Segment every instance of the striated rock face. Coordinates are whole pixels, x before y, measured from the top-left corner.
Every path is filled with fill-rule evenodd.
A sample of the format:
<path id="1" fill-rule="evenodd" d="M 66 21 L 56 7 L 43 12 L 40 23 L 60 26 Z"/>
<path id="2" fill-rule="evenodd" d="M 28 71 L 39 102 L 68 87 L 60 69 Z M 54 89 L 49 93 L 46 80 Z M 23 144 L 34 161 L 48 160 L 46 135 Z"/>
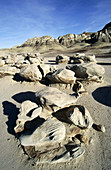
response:
<path id="1" fill-rule="evenodd" d="M 53 145 L 58 142 L 62 141 L 65 137 L 66 133 L 66 129 L 63 123 L 57 120 L 54 120 L 50 118 L 48 119 L 39 127 L 34 131 L 31 135 L 26 133 L 22 133 L 22 135 L 20 137 L 20 141 L 23 146 L 32 146 L 37 145 L 39 151 L 39 147 L 46 145 Z"/>

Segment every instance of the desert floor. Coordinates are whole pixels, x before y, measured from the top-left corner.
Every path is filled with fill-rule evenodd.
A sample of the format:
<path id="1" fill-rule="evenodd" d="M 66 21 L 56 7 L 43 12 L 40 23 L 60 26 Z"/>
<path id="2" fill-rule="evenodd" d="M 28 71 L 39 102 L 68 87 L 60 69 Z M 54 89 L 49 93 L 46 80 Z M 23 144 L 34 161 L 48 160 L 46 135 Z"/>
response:
<path id="1" fill-rule="evenodd" d="M 34 93 L 45 86 L 39 83 L 27 82 L 22 82 L 22 83 L 18 80 L 13 80 L 11 76 L 3 77 L 5 78 L 0 79 L 0 170 L 30 170 L 34 169 L 41 170 L 70 170 L 110 170 L 111 168 L 111 58 L 97 58 L 98 64 L 101 64 L 105 68 L 104 81 L 103 83 L 98 83 L 94 82 L 88 83 L 84 83 L 85 88 L 88 92 L 88 94 L 82 96 L 77 102 L 77 104 L 81 104 L 85 106 L 89 111 L 95 123 L 104 125 L 106 129 L 106 133 L 99 132 L 92 128 L 88 135 L 89 139 L 91 136 L 93 140 L 91 144 L 87 145 L 83 144 L 85 151 L 84 155 L 76 159 L 69 162 L 56 164 L 43 164 L 35 165 L 35 161 L 32 159 L 28 159 L 28 156 L 26 155 L 21 147 L 19 142 L 15 136 L 14 130 L 15 122 L 17 118 L 18 110 L 20 103 L 28 99 L 33 101 Z M 54 64 L 54 59 L 51 55 L 47 60 L 52 64 Z"/>

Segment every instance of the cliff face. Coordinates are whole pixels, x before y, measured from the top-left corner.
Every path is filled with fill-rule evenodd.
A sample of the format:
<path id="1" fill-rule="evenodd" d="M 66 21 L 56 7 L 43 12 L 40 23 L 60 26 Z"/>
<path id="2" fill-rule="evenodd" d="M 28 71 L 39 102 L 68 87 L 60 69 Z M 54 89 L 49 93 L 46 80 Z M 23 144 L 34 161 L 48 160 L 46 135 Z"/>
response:
<path id="1" fill-rule="evenodd" d="M 85 32 L 81 34 L 75 35 L 77 34 L 68 34 L 63 36 L 59 36 L 58 39 L 54 39 L 50 36 L 37 37 L 30 39 L 29 39 L 20 46 L 18 47 L 33 47 L 37 49 L 37 50 L 43 48 L 52 49 L 56 49 L 69 48 L 74 46 L 75 44 L 80 43 L 90 43 L 88 44 L 102 43 L 106 42 L 107 43 L 111 43 L 111 22 L 109 23 L 101 30 L 97 32 L 93 33 Z"/>

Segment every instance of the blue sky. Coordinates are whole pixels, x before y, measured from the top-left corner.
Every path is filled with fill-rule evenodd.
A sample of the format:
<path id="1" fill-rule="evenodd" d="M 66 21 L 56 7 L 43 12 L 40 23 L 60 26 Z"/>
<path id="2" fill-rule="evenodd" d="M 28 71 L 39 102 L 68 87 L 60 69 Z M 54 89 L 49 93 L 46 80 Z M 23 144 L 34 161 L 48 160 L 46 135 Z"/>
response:
<path id="1" fill-rule="evenodd" d="M 9 48 L 13 46 L 22 44 L 25 41 L 29 38 L 45 36 L 43 35 L 49 35 L 53 37 L 54 38 L 58 38 L 58 36 L 68 34 L 68 33 L 79 34 L 85 31 L 93 32 L 97 31 L 101 29 L 109 22 L 111 22 L 111 0 L 44 0 L 46 1 L 40 0 L 4 0 L 0 2 L 0 49 L 5 47 Z"/>

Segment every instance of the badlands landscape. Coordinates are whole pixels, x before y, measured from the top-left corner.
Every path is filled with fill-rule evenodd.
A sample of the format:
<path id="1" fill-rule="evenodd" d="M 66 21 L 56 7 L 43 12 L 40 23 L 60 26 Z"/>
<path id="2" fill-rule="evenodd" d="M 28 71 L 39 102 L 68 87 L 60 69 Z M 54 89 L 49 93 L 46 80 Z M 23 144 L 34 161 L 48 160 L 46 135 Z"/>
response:
<path id="1" fill-rule="evenodd" d="M 71 34 L 58 37 L 58 39 L 53 39 L 51 36 L 37 37 L 30 39 L 21 45 L 8 49 L 0 49 L 0 56 L 0 121 L 1 136 L 0 141 L 1 148 L 0 161 L 0 169 L 6 170 L 11 169 L 26 169 L 49 170 L 66 169 L 101 170 L 106 170 L 111 169 L 111 121 L 110 117 L 111 111 L 111 23 L 108 23 L 103 29 L 95 33 L 91 33 L 85 32 L 79 35 Z"/>

